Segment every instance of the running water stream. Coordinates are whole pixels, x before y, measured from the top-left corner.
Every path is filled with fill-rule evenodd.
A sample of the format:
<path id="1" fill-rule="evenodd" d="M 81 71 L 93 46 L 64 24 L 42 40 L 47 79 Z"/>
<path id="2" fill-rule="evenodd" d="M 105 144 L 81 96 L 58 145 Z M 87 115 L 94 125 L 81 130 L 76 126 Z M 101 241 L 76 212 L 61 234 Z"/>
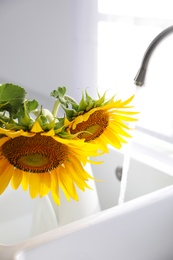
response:
<path id="1" fill-rule="evenodd" d="M 131 153 L 131 141 L 130 141 L 124 154 L 124 157 L 122 171 L 122 176 L 120 184 L 120 192 L 118 202 L 118 204 L 121 204 L 125 202 L 125 197 L 127 185 L 128 175 L 130 163 Z"/>
<path id="2" fill-rule="evenodd" d="M 128 143 L 124 151 L 124 157 L 122 171 L 122 176 L 120 186 L 120 192 L 118 200 L 118 204 L 121 204 L 125 202 L 126 189 L 127 189 L 128 174 L 129 170 L 131 157 L 132 146 L 133 136 L 128 142 Z M 135 86 L 133 89 L 133 94 L 135 95 L 134 102 L 134 107 L 136 107 L 136 95 L 138 92 L 138 91 Z M 130 128 L 133 129 L 135 129 L 135 123 L 133 122 L 130 123 Z"/>

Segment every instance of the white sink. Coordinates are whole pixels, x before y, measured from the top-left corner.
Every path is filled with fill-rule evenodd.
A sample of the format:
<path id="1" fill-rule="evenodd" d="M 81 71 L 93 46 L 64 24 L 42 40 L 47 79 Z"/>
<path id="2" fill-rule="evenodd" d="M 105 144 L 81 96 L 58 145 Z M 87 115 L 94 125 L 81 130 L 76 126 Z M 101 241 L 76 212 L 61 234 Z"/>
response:
<path id="1" fill-rule="evenodd" d="M 111 148 L 109 155 L 104 155 L 105 162 L 104 165 L 92 166 L 93 171 L 96 178 L 105 180 L 102 182 L 96 182 L 97 193 L 99 199 L 100 209 L 97 208 L 96 213 L 86 212 L 82 215 L 79 207 L 76 215 L 72 214 L 74 219 L 67 218 L 64 223 L 57 223 L 59 210 L 54 212 L 51 203 L 43 200 L 44 208 L 49 209 L 50 218 L 44 210 L 39 212 L 39 218 L 37 223 L 42 225 L 36 233 L 28 231 L 28 227 L 33 230 L 30 210 L 34 207 L 29 205 L 22 224 L 19 217 L 16 212 L 16 223 L 13 218 L 13 223 L 6 219 L 6 223 L 1 220 L 0 231 L 1 244 L 0 249 L 0 259 L 34 260 L 39 259 L 45 260 L 49 259 L 54 260 L 60 259 L 64 260 L 69 259 L 112 260 L 116 259 L 121 260 L 168 260 L 173 259 L 173 248 L 172 244 L 173 236 L 173 177 L 151 166 L 132 157 L 130 164 L 125 203 L 117 206 L 120 188 L 120 183 L 115 175 L 115 169 L 123 164 L 123 154 Z M 65 203 L 66 211 L 73 211 L 73 203 Z M 15 199 L 19 202 L 20 198 L 24 198 L 32 203 L 35 202 L 29 199 L 25 193 Z M 1 238 L 1 231 L 5 232 L 5 227 L 7 231 L 6 237 L 6 241 Z M 14 210 L 21 210 L 17 203 L 12 202 L 15 206 Z M 23 230 L 24 235 L 17 240 L 17 235 Z M 12 239 L 10 244 L 8 237 Z M 13 194 L 18 194 L 15 190 Z M 82 194 L 88 196 L 86 192 Z M 92 205 L 92 197 L 90 199 Z M 42 224 L 39 221 L 43 220 Z M 11 223 L 11 228 L 8 224 Z M 7 190 L 7 193 L 11 191 Z"/>

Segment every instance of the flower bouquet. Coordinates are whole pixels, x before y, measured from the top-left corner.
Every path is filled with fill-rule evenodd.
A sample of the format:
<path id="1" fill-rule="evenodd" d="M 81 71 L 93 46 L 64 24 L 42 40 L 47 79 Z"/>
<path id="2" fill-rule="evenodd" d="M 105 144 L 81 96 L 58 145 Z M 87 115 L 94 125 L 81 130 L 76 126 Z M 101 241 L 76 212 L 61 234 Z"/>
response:
<path id="1" fill-rule="evenodd" d="M 86 181 L 93 178 L 86 170 L 84 166 L 87 162 L 92 163 L 97 163 L 89 158 L 102 155 L 101 154 L 109 152 L 108 144 L 118 149 L 122 148 L 122 144 L 127 142 L 126 139 L 132 137 L 129 133 L 130 129 L 129 122 L 137 120 L 134 116 L 137 113 L 133 111 L 133 106 L 129 103 L 133 100 L 133 96 L 124 101 L 117 99 L 115 95 L 107 101 L 105 92 L 101 97 L 98 93 L 98 99 L 94 100 L 87 92 L 83 93 L 80 102 L 75 101 L 72 97 L 66 95 L 66 87 L 59 87 L 50 94 L 54 99 L 54 104 L 51 111 L 44 108 L 35 100 L 30 100 L 26 98 L 26 92 L 24 88 L 10 83 L 0 84 L 0 194 L 2 194 L 10 183 L 13 189 L 17 190 L 20 185 L 24 191 L 29 190 L 31 198 L 42 197 L 51 192 L 54 202 L 60 206 L 60 200 L 59 189 L 61 188 L 68 200 L 73 199 L 78 201 L 77 187 L 83 191 L 87 188 L 90 188 Z M 60 106 L 64 112 L 63 118 L 58 116 Z"/>

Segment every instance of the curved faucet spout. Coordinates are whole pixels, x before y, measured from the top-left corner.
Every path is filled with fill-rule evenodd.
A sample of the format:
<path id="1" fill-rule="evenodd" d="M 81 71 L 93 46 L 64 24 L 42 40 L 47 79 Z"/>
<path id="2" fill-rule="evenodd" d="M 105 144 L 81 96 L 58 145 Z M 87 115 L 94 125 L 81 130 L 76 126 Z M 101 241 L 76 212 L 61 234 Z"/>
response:
<path id="1" fill-rule="evenodd" d="M 163 39 L 168 35 L 171 33 L 173 33 L 173 26 L 171 26 L 164 30 L 158 35 L 154 39 L 150 44 L 147 49 L 145 53 L 142 61 L 141 66 L 134 80 L 135 85 L 140 86 L 142 86 L 144 83 L 146 72 L 146 71 L 148 64 L 150 58 L 152 53 L 155 48 L 160 42 Z"/>

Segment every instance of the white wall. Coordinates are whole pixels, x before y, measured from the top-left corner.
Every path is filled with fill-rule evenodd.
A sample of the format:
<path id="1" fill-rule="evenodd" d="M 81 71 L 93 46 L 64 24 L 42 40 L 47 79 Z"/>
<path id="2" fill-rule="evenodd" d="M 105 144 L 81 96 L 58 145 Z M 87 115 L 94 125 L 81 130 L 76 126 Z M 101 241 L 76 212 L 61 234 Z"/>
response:
<path id="1" fill-rule="evenodd" d="M 93 25 L 93 17 L 95 20 L 95 11 L 93 7 L 93 0 L 86 1 L 84 0 L 28 0 L 0 0 L 0 7 L 0 83 L 11 82 L 25 87 L 32 98 L 36 95 L 37 100 L 39 96 L 49 106 L 50 101 L 43 96 L 49 96 L 49 93 L 58 86 L 66 86 L 68 89 L 68 93 L 78 99 L 81 95 L 81 89 L 89 88 L 95 91 L 96 85 L 96 65 L 97 27 Z M 96 29 L 96 38 L 90 37 Z M 86 16 L 84 18 L 81 11 L 85 12 Z M 92 9 L 89 7 L 92 1 Z"/>

